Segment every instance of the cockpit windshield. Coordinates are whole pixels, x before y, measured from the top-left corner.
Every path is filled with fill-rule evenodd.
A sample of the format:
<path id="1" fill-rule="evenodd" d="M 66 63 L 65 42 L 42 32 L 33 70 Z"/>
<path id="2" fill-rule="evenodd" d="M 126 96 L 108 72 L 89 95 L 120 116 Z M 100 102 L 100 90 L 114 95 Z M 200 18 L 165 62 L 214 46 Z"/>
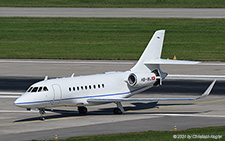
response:
<path id="1" fill-rule="evenodd" d="M 37 92 L 38 88 L 39 87 L 34 87 L 31 92 Z"/>
<path id="2" fill-rule="evenodd" d="M 31 91 L 33 88 L 34 87 L 30 87 L 27 91 L 27 92 L 31 92 Z"/>
<path id="3" fill-rule="evenodd" d="M 39 92 L 48 91 L 48 90 L 47 86 L 42 86 L 38 87 L 31 87 L 26 91 L 29 92 Z"/>

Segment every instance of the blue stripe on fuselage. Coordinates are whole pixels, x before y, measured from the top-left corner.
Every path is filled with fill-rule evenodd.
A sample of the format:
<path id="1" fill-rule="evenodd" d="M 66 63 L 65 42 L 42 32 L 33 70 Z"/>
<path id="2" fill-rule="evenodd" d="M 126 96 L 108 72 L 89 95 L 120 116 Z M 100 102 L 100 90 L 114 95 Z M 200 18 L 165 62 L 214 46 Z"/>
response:
<path id="1" fill-rule="evenodd" d="M 16 103 L 13 104 L 17 105 L 31 104 L 40 103 L 46 103 L 56 101 L 63 101 L 75 99 L 80 99 L 93 98 L 106 97 L 110 96 L 123 95 L 132 93 L 145 88 L 148 86 L 144 86 L 144 87 L 139 88 L 132 91 L 120 93 L 112 94 L 100 95 L 90 96 L 78 97 L 68 98 L 62 99 L 52 100 L 40 101 L 28 102 Z"/>

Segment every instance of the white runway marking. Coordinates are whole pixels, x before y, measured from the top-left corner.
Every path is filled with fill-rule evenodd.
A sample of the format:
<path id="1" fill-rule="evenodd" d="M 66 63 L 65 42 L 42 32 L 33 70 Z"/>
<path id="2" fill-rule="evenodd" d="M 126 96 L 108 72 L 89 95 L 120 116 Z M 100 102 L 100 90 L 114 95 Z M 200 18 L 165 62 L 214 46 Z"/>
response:
<path id="1" fill-rule="evenodd" d="M 209 66 L 225 66 L 225 63 L 221 62 L 220 63 L 216 62 L 208 62 L 210 63 L 204 62 L 202 62 L 199 64 L 196 65 Z"/>
<path id="2" fill-rule="evenodd" d="M 0 98 L 19 98 L 19 96 L 0 96 Z"/>
<path id="3" fill-rule="evenodd" d="M 0 113 L 26 113 L 35 112 L 35 113 L 39 111 L 24 111 L 26 110 L 22 111 L 10 110 L 0 110 Z"/>
<path id="4" fill-rule="evenodd" d="M 15 92 L 6 92 L 2 91 L 1 93 L 0 91 L 0 98 L 16 98 L 20 97 L 23 93 Z"/>
<path id="5" fill-rule="evenodd" d="M 220 118 L 225 118 L 225 115 L 208 115 L 194 114 L 146 114 L 148 115 L 163 116 L 169 116 L 178 117 L 182 116 L 189 117 L 205 117 Z"/>
<path id="6" fill-rule="evenodd" d="M 125 61 L 98 61 L 99 60 L 93 61 L 95 60 L 91 61 L 75 60 L 69 60 L 65 61 L 59 60 L 6 60 L 2 59 L 2 61 L 0 58 L 0 63 L 34 63 L 49 64 L 119 64 L 117 65 L 123 64 L 121 65 L 125 64 L 129 64 L 133 65 L 135 61 L 133 62 L 129 61 L 131 62 Z"/>
<path id="7" fill-rule="evenodd" d="M 4 92 L 0 92 L 0 95 L 22 95 L 24 93 L 20 92 L 22 93 L 18 92 L 6 92 L 2 91 Z"/>
<path id="8" fill-rule="evenodd" d="M 210 115 L 194 114 L 139 114 L 141 115 L 145 115 L 160 116 L 168 116 L 179 117 L 183 116 L 188 117 L 207 117 L 218 118 L 216 117 L 221 118 L 225 118 L 225 115 Z M 24 109 L 24 111 L 8 110 L 0 110 L 0 113 L 32 113 L 30 112 L 34 113 L 38 113 L 38 110 L 34 111 L 36 110 L 29 111 L 25 111 Z M 55 112 L 47 111 L 45 112 L 48 113 L 53 113 Z"/>
<path id="9" fill-rule="evenodd" d="M 165 78 L 168 79 L 175 79 L 173 80 L 181 79 L 196 80 L 212 80 L 216 79 L 217 80 L 225 80 L 225 75 L 178 75 L 170 74 Z"/>

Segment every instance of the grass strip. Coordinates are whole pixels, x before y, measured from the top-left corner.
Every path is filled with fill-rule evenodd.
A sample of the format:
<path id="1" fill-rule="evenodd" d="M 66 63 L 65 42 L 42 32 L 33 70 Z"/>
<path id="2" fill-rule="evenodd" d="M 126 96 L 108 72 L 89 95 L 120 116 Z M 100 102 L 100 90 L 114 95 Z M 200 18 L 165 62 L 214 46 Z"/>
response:
<path id="1" fill-rule="evenodd" d="M 150 131 L 144 132 L 126 133 L 116 134 L 104 135 L 86 136 L 78 137 L 74 137 L 66 139 L 65 141 L 100 141 L 98 140 L 105 141 L 164 141 L 183 140 L 181 141 L 200 140 L 208 141 L 217 140 L 224 140 L 225 134 L 225 128 L 224 126 L 222 127 L 215 127 L 199 128 L 195 128 L 182 131 Z M 60 139 L 60 135 L 59 134 L 58 139 Z"/>
<path id="2" fill-rule="evenodd" d="M 223 0 L 1 0 L 0 3 L 0 7 L 109 7 L 107 8 L 118 7 L 120 8 L 125 7 L 131 7 L 138 8 L 136 7 L 147 8 L 224 8 L 225 6 L 225 1 Z"/>
<path id="3" fill-rule="evenodd" d="M 159 29 L 166 29 L 166 34 L 162 56 L 162 58 L 171 58 L 176 54 L 177 59 L 213 61 L 225 61 L 225 42 L 224 38 L 225 32 L 225 19 L 171 19 L 149 18 L 0 18 L 0 58 L 31 59 L 116 59 L 114 60 L 126 59 L 137 60 L 142 53 L 154 32 Z"/>

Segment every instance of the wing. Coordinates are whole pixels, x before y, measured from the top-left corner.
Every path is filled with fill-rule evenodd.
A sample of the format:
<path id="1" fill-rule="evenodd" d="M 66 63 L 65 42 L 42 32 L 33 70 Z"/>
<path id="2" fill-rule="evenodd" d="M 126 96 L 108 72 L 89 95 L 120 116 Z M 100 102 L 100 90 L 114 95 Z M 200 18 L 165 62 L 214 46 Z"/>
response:
<path id="1" fill-rule="evenodd" d="M 93 103 L 111 102 L 115 102 L 116 103 L 120 102 L 133 101 L 180 101 L 193 100 L 197 100 L 201 98 L 205 97 L 209 95 L 212 89 L 215 84 L 216 80 L 214 80 L 206 90 L 200 97 L 194 98 L 120 98 L 116 99 L 118 98 L 112 99 L 103 99 L 105 98 L 98 99 L 92 98 L 94 99 L 89 99 L 86 101 Z"/>

